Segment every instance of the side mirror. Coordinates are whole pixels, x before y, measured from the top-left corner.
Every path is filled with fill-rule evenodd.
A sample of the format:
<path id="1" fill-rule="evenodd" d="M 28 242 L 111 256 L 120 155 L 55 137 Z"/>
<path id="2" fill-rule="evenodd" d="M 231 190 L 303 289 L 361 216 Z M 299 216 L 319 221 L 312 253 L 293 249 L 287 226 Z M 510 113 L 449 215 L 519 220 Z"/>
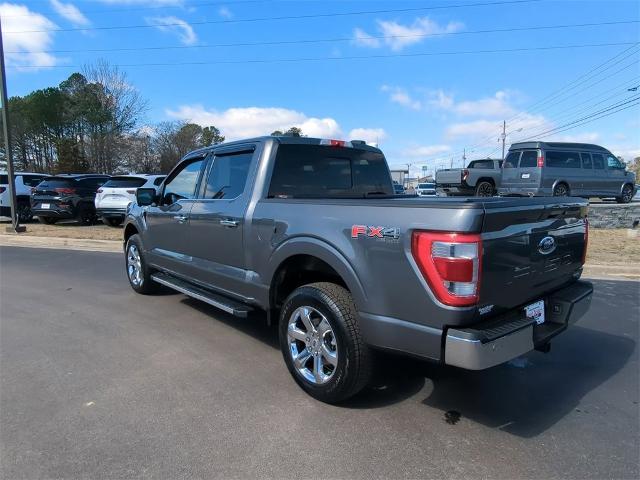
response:
<path id="1" fill-rule="evenodd" d="M 151 205 L 156 202 L 157 198 L 157 194 L 155 188 L 138 188 L 136 192 L 136 201 L 139 206 L 147 206 Z"/>

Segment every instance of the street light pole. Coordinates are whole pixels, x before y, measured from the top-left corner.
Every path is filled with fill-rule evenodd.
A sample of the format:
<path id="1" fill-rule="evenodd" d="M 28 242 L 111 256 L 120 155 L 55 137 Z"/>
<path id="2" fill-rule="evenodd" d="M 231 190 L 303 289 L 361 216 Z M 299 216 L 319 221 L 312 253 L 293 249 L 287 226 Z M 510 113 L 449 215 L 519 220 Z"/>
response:
<path id="1" fill-rule="evenodd" d="M 1 79 L 0 86 L 1 92 L 0 99 L 2 103 L 2 118 L 4 139 L 5 157 L 7 163 L 8 183 L 10 198 L 10 204 L 12 227 L 7 227 L 8 231 L 12 230 L 17 233 L 26 231 L 25 227 L 19 225 L 19 219 L 17 213 L 17 200 L 15 188 L 15 180 L 13 168 L 10 133 L 8 114 L 8 101 L 6 76 L 4 50 L 2 36 L 2 26 L 0 21 L 0 73 Z"/>
<path id="2" fill-rule="evenodd" d="M 505 150 L 506 130 L 506 121 L 507 120 L 503 121 L 503 130 L 501 135 L 502 145 L 502 159 L 504 162 L 505 154 Z"/>

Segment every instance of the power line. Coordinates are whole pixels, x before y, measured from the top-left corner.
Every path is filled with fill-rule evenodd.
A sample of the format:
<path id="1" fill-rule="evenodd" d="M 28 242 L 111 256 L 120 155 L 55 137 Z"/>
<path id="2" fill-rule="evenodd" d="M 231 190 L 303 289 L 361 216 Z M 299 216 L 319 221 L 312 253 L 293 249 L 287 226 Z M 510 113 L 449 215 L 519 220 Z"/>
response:
<path id="1" fill-rule="evenodd" d="M 192 26 L 199 25 L 226 24 L 269 21 L 292 20 L 297 20 L 315 18 L 339 17 L 365 15 L 388 13 L 402 13 L 420 11 L 488 6 L 514 5 L 527 3 L 540 2 L 544 0 L 498 0 L 500 1 L 482 2 L 467 4 L 462 4 L 394 9 L 374 10 L 351 12 L 337 12 L 317 14 L 294 15 L 240 19 L 209 20 L 192 22 L 143 24 L 118 26 L 85 27 L 69 28 L 60 28 L 6 32 L 5 34 L 39 33 L 48 32 L 63 32 L 86 31 L 131 29 L 189 25 Z"/>
<path id="2" fill-rule="evenodd" d="M 115 67 L 142 67 L 165 66 L 190 66 L 213 65 L 254 64 L 285 63 L 291 63 L 311 61 L 321 61 L 328 60 L 332 61 L 401 58 L 476 54 L 495 53 L 507 53 L 533 51 L 540 51 L 618 46 L 634 44 L 637 42 L 616 42 L 612 43 L 582 44 L 538 47 L 527 47 L 507 49 L 468 50 L 447 52 L 426 52 L 398 54 L 359 55 L 335 57 L 306 57 L 271 59 L 227 60 L 205 61 L 171 62 L 114 64 Z M 14 65 L 9 68 L 82 68 L 78 65 Z"/>
<path id="3" fill-rule="evenodd" d="M 306 44 L 353 41 L 353 37 L 338 37 L 336 38 L 312 39 L 280 40 L 251 42 L 209 44 L 162 46 L 135 47 L 80 49 L 32 51 L 28 53 L 74 53 L 85 52 L 89 53 L 139 51 L 170 50 L 175 49 L 181 50 L 188 49 L 231 47 L 262 46 L 268 46 L 298 44 Z M 592 23 L 570 24 L 523 27 L 497 29 L 490 29 L 456 32 L 446 32 L 430 34 L 386 35 L 372 35 L 368 38 L 375 39 L 419 38 L 492 33 L 507 33 L 523 31 L 533 31 L 553 29 L 576 28 L 599 26 L 608 26 L 626 24 L 640 23 L 640 20 L 623 20 L 616 21 Z M 10 51 L 9 53 L 25 53 L 22 51 Z"/>

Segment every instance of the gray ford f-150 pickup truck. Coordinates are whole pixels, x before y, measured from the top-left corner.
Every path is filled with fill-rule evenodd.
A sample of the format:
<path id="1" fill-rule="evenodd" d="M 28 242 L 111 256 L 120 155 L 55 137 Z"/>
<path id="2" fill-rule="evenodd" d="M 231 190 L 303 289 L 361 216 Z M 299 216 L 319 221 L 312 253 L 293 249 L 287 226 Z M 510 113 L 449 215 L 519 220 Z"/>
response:
<path id="1" fill-rule="evenodd" d="M 138 188 L 137 201 L 129 206 L 123 232 L 127 274 L 133 290 L 149 295 L 161 284 L 213 305 L 240 318 L 255 309 L 267 311 L 267 320 L 279 323 L 279 337 L 285 363 L 298 384 L 316 399 L 336 403 L 362 390 L 372 372 L 372 350 L 378 349 L 395 351 L 467 369 L 486 369 L 535 349 L 548 350 L 549 341 L 588 310 L 592 294 L 592 284 L 579 280 L 585 257 L 588 230 L 586 220 L 587 202 L 579 199 L 537 198 L 424 198 L 396 195 L 383 152 L 363 143 L 288 137 L 264 137 L 213 146 L 188 154 L 168 176 L 160 190 Z"/>

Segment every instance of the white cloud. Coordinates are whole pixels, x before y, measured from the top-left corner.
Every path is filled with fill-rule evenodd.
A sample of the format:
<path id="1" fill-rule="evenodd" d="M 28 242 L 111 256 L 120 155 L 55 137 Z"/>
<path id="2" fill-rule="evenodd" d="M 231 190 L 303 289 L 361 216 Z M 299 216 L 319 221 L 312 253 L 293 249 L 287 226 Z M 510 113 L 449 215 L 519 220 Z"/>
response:
<path id="1" fill-rule="evenodd" d="M 354 36 L 352 42 L 356 45 L 365 47 L 378 48 L 381 44 L 380 40 L 371 36 L 363 30 L 359 28 L 354 28 Z"/>
<path id="2" fill-rule="evenodd" d="M 448 126 L 445 130 L 445 136 L 450 139 L 455 138 L 461 138 L 473 140 L 477 140 L 488 137 L 495 136 L 496 142 L 502 131 L 502 122 L 495 119 L 480 119 L 475 121 L 455 123 Z M 535 115 L 524 112 L 520 112 L 511 124 L 507 124 L 507 142 L 515 142 L 552 128 L 554 125 L 542 115 Z"/>
<path id="3" fill-rule="evenodd" d="M 452 112 L 462 116 L 505 117 L 511 116 L 515 113 L 515 109 L 508 103 L 512 95 L 506 91 L 498 91 L 491 97 L 486 97 L 475 100 L 471 100 L 456 102 L 453 95 L 448 94 L 441 90 L 430 93 L 432 98 L 428 103 L 435 108 Z"/>
<path id="4" fill-rule="evenodd" d="M 59 15 L 68 20 L 75 25 L 80 26 L 86 26 L 91 23 L 87 17 L 74 5 L 70 3 L 63 3 L 58 0 L 50 0 L 51 6 Z"/>
<path id="5" fill-rule="evenodd" d="M 408 46 L 419 43 L 432 36 L 458 32 L 464 28 L 464 24 L 457 22 L 450 22 L 445 25 L 441 25 L 427 17 L 416 18 L 410 25 L 404 25 L 395 21 L 387 21 L 377 20 L 377 26 L 382 38 L 376 38 L 358 27 L 354 31 L 354 35 L 353 42 L 357 45 L 365 47 L 376 48 L 386 45 L 393 51 L 399 51 Z"/>
<path id="6" fill-rule="evenodd" d="M 416 158 L 432 156 L 444 153 L 451 151 L 451 146 L 443 144 L 435 144 L 437 145 L 416 146 L 405 149 L 401 154 L 405 157 L 412 158 Z"/>
<path id="7" fill-rule="evenodd" d="M 304 135 L 312 137 L 340 137 L 342 132 L 340 127 L 334 118 L 322 118 L 308 117 L 303 113 L 284 108 L 270 107 L 241 107 L 231 108 L 223 111 L 209 110 L 200 105 L 182 105 L 175 110 L 167 109 L 166 114 L 171 118 L 193 122 L 205 126 L 214 125 L 219 128 L 228 140 L 267 135 L 276 130 L 284 131 L 293 126 L 301 128 Z"/>
<path id="8" fill-rule="evenodd" d="M 197 35 L 191 26 L 186 21 L 174 16 L 165 16 L 163 17 L 154 17 L 146 19 L 148 24 L 153 25 L 157 28 L 162 31 L 176 34 L 184 45 L 194 45 L 197 41 Z"/>
<path id="9" fill-rule="evenodd" d="M 230 19 L 234 16 L 230 9 L 225 6 L 223 6 L 219 8 L 218 12 L 219 16 L 226 19 Z"/>
<path id="10" fill-rule="evenodd" d="M 585 143 L 591 143 L 598 142 L 601 137 L 599 133 L 595 132 L 585 132 L 583 133 L 567 135 L 551 136 L 544 139 L 550 141 L 568 142 Z"/>
<path id="11" fill-rule="evenodd" d="M 415 110 L 419 110 L 422 108 L 422 104 L 420 101 L 413 99 L 405 89 L 398 87 L 384 85 L 381 87 L 381 91 L 389 93 L 389 97 L 392 102 L 397 103 L 404 106 Z"/>
<path id="12" fill-rule="evenodd" d="M 387 138 L 387 134 L 383 128 L 355 128 L 350 131 L 348 137 L 349 139 L 358 140 L 364 140 L 367 144 L 374 145 L 378 145 L 382 141 Z"/>
<path id="13" fill-rule="evenodd" d="M 0 15 L 2 19 L 2 25 L 7 66 L 18 68 L 22 67 L 37 66 L 47 67 L 56 65 L 59 61 L 54 55 L 41 52 L 50 48 L 53 42 L 53 32 L 10 33 L 34 30 L 51 30 L 57 26 L 43 15 L 30 11 L 26 6 L 7 3 L 1 3 L 0 8 Z M 34 71 L 38 70 L 30 68 L 23 70 Z"/>

